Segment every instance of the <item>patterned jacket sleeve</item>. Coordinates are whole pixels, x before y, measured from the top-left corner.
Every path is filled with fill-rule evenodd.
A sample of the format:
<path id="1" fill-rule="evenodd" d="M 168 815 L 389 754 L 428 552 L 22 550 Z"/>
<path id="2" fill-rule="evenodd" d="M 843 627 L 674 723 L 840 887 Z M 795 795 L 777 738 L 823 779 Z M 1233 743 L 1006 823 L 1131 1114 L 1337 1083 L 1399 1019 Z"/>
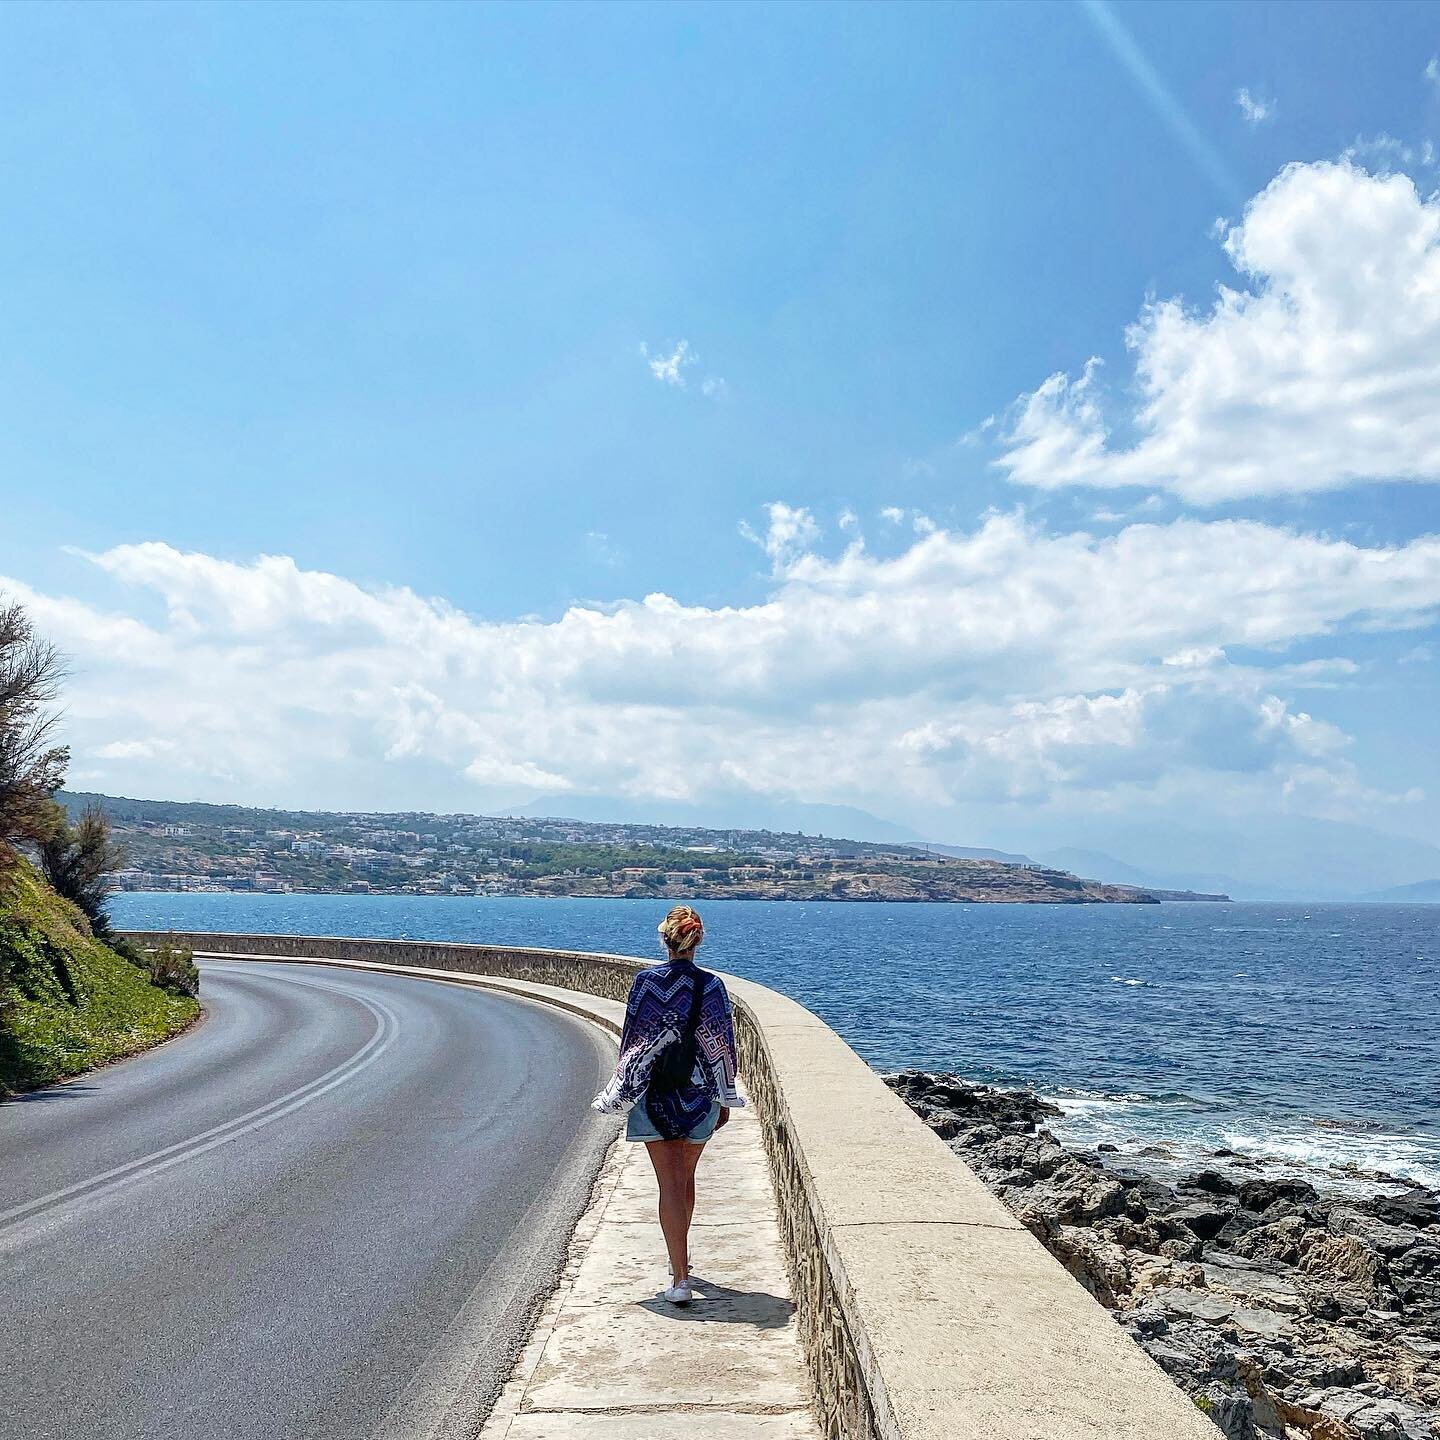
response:
<path id="1" fill-rule="evenodd" d="M 733 1020 L 733 1006 L 723 981 L 712 975 L 703 997 L 701 1015 L 697 1030 L 698 1051 L 711 1081 L 711 1091 L 726 1108 L 742 1108 L 747 1104 L 736 1089 L 738 1059 Z"/>
<path id="2" fill-rule="evenodd" d="M 619 1056 L 614 1074 L 604 1089 L 592 1101 L 591 1108 L 602 1113 L 627 1113 L 644 1092 L 655 1057 L 677 1035 L 673 1027 L 658 1028 L 643 1022 L 641 1002 L 643 991 L 643 977 L 637 977 L 630 990 L 621 1035 Z"/>

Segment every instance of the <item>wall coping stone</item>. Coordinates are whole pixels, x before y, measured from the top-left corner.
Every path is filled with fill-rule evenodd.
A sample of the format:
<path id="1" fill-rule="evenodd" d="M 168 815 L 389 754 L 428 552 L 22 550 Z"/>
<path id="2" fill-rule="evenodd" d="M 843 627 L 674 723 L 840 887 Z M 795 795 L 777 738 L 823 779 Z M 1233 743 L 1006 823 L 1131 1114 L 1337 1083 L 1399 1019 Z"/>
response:
<path id="1" fill-rule="evenodd" d="M 827 1440 L 1213 1440 L 1216 1428 L 963 1163 L 829 1026 L 793 999 L 756 982 L 725 974 L 735 1004 L 742 1076 L 762 1123 L 806 1356 L 815 1383 L 817 1415 Z M 633 972 L 648 962 L 632 957 L 516 947 L 330 937 L 122 931 L 140 943 L 171 942 L 206 955 L 426 967 L 437 978 L 487 976 L 530 998 L 560 1000 L 541 992 L 570 990 L 623 1001 Z"/>

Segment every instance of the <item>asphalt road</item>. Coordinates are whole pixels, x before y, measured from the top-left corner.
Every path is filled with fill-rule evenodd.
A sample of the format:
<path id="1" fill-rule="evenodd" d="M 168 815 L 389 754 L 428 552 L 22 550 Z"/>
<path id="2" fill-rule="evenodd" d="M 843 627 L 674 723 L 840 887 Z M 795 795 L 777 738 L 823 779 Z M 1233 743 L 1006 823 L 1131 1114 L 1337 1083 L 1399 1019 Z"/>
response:
<path id="1" fill-rule="evenodd" d="M 548 1292 L 614 1122 L 587 1110 L 613 1062 L 613 1048 L 591 1027 L 556 1010 L 478 990 L 402 977 L 283 964 L 216 962 L 201 966 L 207 1017 L 189 1033 L 145 1055 L 0 1107 L 0 1440 L 405 1440 L 472 1435 L 505 1375 L 530 1315 Z"/>

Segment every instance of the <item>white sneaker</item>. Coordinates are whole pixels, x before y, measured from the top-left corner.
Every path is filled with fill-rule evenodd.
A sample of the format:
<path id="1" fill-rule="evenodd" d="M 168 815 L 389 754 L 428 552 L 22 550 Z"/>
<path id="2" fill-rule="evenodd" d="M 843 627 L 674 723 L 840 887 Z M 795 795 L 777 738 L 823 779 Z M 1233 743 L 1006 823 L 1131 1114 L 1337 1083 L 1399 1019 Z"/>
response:
<path id="1" fill-rule="evenodd" d="M 662 1298 L 675 1305 L 688 1305 L 695 1296 L 687 1280 L 673 1284 L 662 1293 Z"/>

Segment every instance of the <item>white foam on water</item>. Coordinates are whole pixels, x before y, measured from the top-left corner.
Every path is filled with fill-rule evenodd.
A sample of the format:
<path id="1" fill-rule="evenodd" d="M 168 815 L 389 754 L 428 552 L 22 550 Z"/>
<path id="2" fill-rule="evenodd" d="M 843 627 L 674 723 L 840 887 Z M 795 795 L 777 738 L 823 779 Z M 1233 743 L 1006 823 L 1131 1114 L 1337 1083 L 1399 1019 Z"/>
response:
<path id="1" fill-rule="evenodd" d="M 1224 1146 L 1257 1160 L 1276 1159 L 1305 1169 L 1331 1172 L 1338 1167 L 1353 1167 L 1357 1170 L 1382 1173 L 1430 1187 L 1440 1187 L 1440 1142 L 1430 1138 L 1384 1132 L 1344 1135 L 1327 1130 L 1289 1132 L 1277 1129 L 1259 1135 L 1236 1128 L 1223 1130 Z"/>
<path id="2" fill-rule="evenodd" d="M 1379 1174 L 1440 1189 L 1440 1136 L 1299 1119 L 1274 1121 L 1237 1114 L 1234 1109 L 1184 1096 L 1152 1096 L 1140 1094 L 1071 1094 L 1063 1092 L 1042 1097 L 1061 1108 L 1063 1116 L 1050 1122 L 1050 1128 L 1064 1144 L 1089 1148 L 1105 1143 L 1117 1145 L 1126 1164 L 1145 1146 L 1158 1147 L 1167 1166 L 1226 1168 L 1213 1152 L 1224 1149 L 1265 1166 L 1265 1172 L 1304 1178 L 1319 1188 L 1368 1193 L 1396 1187 L 1374 1178 Z"/>

